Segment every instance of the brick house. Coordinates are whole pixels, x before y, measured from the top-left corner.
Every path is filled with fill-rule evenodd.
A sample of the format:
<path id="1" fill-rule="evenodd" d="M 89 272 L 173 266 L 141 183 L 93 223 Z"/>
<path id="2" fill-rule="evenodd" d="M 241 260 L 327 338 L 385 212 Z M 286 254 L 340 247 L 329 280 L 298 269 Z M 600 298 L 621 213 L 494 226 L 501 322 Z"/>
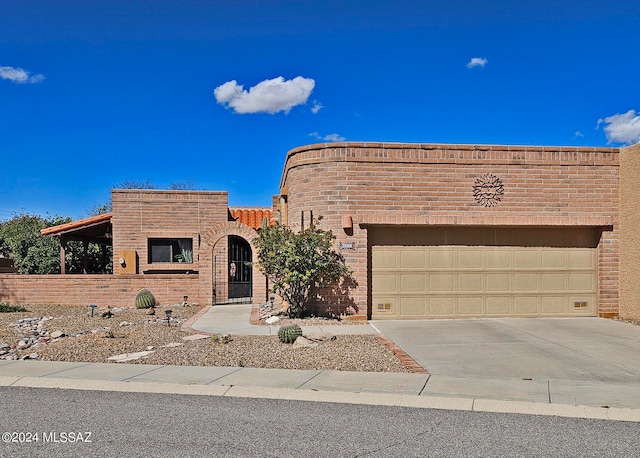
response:
<path id="1" fill-rule="evenodd" d="M 113 244 L 113 274 L 81 275 L 0 275 L 0 300 L 25 303 L 55 303 L 81 305 L 92 303 L 103 305 L 132 305 L 136 292 L 142 288 L 150 289 L 160 304 L 180 303 L 185 295 L 189 297 L 189 302 L 210 305 L 217 303 L 241 301 L 265 302 L 268 296 L 266 280 L 253 263 L 255 251 L 252 243 L 264 218 L 270 223 L 274 222 L 272 209 L 229 209 L 226 192 L 145 190 L 116 190 L 112 190 L 112 212 L 45 229 L 42 234 L 61 238 L 63 260 L 66 240 L 80 240 Z"/>
<path id="2" fill-rule="evenodd" d="M 627 161 L 638 156 L 638 146 L 624 149 L 471 145 L 433 145 L 377 143 L 331 143 L 300 147 L 288 152 L 282 176 L 280 206 L 285 224 L 299 227 L 321 214 L 324 218 L 321 227 L 333 230 L 347 263 L 353 268 L 356 287 L 350 291 L 348 305 L 355 305 L 359 315 L 375 319 L 406 319 L 514 316 L 526 317 L 591 316 L 613 317 L 620 313 L 637 316 L 638 283 L 621 291 L 620 259 L 621 231 L 620 200 L 627 202 L 631 183 L 620 186 L 621 156 Z M 640 233 L 636 198 L 622 217 L 631 217 L 629 235 Z M 638 256 L 628 262 L 640 259 L 640 237 L 636 235 L 630 246 Z M 330 295 L 316 309 L 341 299 Z M 640 165 L 634 165 L 634 174 L 640 173 Z"/>
<path id="3" fill-rule="evenodd" d="M 640 172 L 640 144 L 624 149 L 523 146 L 451 145 L 346 142 L 310 145 L 288 151 L 279 188 L 271 209 L 229 209 L 226 192 L 135 190 L 113 190 L 113 212 L 99 221 L 88 219 L 49 229 L 49 234 L 61 237 L 91 230 L 108 234 L 113 245 L 113 275 L 0 275 L 0 301 L 109 304 L 130 303 L 137 288 L 148 287 L 162 303 L 176 303 L 186 294 L 190 301 L 208 305 L 250 296 L 255 303 L 267 301 L 267 282 L 254 266 L 255 252 L 252 242 L 264 218 L 301 229 L 322 216 L 321 228 L 333 230 L 338 247 L 353 271 L 353 283 L 323 291 L 312 305 L 316 312 L 354 310 L 358 317 L 372 319 L 407 319 L 512 316 L 516 317 L 619 316 L 640 318 L 640 280 L 636 279 L 640 260 L 640 192 L 635 182 Z"/>

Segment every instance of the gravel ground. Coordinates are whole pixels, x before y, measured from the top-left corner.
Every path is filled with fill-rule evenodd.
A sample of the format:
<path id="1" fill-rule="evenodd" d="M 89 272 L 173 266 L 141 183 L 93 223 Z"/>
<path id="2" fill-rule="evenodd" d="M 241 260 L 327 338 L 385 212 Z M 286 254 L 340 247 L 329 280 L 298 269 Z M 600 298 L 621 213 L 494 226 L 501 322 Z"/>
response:
<path id="1" fill-rule="evenodd" d="M 23 336 L 13 327 L 21 318 L 54 317 L 40 324 L 45 327 L 45 334 L 61 330 L 66 336 L 21 350 L 16 350 L 6 355 L 18 359 L 34 353 L 38 354 L 37 360 L 92 362 L 108 362 L 109 357 L 124 353 L 141 352 L 153 346 L 154 353 L 145 358 L 130 362 L 140 364 L 254 367 L 266 368 L 388 372 L 408 372 L 388 348 L 374 336 L 336 336 L 335 340 L 326 341 L 313 348 L 294 348 L 289 344 L 281 344 L 276 336 L 233 336 L 230 343 L 216 343 L 213 338 L 184 342 L 183 337 L 193 334 L 180 330 L 180 323 L 199 311 L 200 307 L 185 307 L 173 306 L 156 308 L 156 322 L 142 310 L 131 308 L 114 310 L 114 317 L 107 319 L 99 317 L 98 308 L 93 319 L 82 307 L 26 305 L 28 312 L 0 313 L 0 344 L 7 344 L 14 349 Z M 173 312 L 171 326 L 167 325 L 164 310 L 169 307 Z M 184 344 L 176 347 L 162 347 L 173 343 Z"/>

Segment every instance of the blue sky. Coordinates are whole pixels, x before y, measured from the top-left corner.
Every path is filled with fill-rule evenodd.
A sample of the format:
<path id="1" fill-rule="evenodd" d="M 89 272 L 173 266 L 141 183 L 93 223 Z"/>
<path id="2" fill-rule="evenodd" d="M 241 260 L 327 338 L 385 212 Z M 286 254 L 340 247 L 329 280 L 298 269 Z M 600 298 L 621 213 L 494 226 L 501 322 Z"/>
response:
<path id="1" fill-rule="evenodd" d="M 229 191 L 230 206 L 268 206 L 278 187 L 286 152 L 294 147 L 325 141 L 386 141 L 390 142 L 618 146 L 640 142 L 640 4 L 637 0 L 539 1 L 357 1 L 247 1 L 118 1 L 1 0 L 0 13 L 0 221 L 18 212 L 84 217 L 92 206 L 107 201 L 110 188 L 126 180 L 149 180 L 161 188 L 173 182 L 192 181 L 198 189 Z"/>

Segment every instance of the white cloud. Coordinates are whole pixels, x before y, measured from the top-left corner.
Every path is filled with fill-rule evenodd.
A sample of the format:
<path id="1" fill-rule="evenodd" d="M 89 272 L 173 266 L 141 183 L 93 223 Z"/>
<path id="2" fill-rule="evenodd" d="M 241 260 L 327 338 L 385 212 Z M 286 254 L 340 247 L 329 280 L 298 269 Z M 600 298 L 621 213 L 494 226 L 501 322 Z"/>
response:
<path id="1" fill-rule="evenodd" d="M 259 113 L 265 113 L 274 114 L 281 111 L 287 113 L 295 106 L 305 104 L 315 85 L 315 80 L 299 76 L 290 80 L 286 80 L 282 77 L 265 80 L 252 87 L 247 91 L 234 80 L 225 83 L 215 88 L 214 95 L 218 103 L 232 109 L 238 114 Z"/>
<path id="2" fill-rule="evenodd" d="M 485 67 L 485 66 L 488 62 L 487 58 L 474 57 L 466 64 L 467 68 L 481 67 Z"/>
<path id="3" fill-rule="evenodd" d="M 24 83 L 34 84 L 39 82 L 45 79 L 44 75 L 38 74 L 30 76 L 29 72 L 21 68 L 16 68 L 8 66 L 0 66 L 0 78 L 5 79 L 17 84 L 26 84 Z"/>
<path id="4" fill-rule="evenodd" d="M 634 144 L 640 142 L 640 112 L 636 113 L 633 109 L 628 111 L 629 112 L 616 114 L 608 117 L 599 119 L 597 126 L 599 128 L 601 124 L 604 124 L 604 130 L 608 143 L 617 142 L 625 144 Z"/>
<path id="5" fill-rule="evenodd" d="M 330 134 L 323 136 L 322 136 L 317 132 L 313 132 L 308 135 L 319 140 L 322 140 L 330 142 L 341 142 L 346 140 L 346 138 L 336 133 Z"/>
<path id="6" fill-rule="evenodd" d="M 316 100 L 313 101 L 313 106 L 311 109 L 312 113 L 315 114 L 316 114 L 324 107 L 321 103 Z"/>
<path id="7" fill-rule="evenodd" d="M 574 134 L 574 136 L 573 140 L 577 140 L 575 139 L 582 137 L 583 139 L 584 135 L 582 132 L 578 131 L 577 130 Z"/>

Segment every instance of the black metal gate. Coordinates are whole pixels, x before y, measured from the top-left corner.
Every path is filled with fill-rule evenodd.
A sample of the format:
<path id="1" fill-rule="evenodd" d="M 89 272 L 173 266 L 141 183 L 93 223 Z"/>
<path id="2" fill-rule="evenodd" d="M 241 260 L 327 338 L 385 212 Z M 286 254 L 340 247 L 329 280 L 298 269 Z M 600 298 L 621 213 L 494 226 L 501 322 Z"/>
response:
<path id="1" fill-rule="evenodd" d="M 251 248 L 248 242 L 241 237 L 233 236 L 229 236 L 228 263 L 228 268 L 229 302 L 252 302 L 252 259 Z"/>

